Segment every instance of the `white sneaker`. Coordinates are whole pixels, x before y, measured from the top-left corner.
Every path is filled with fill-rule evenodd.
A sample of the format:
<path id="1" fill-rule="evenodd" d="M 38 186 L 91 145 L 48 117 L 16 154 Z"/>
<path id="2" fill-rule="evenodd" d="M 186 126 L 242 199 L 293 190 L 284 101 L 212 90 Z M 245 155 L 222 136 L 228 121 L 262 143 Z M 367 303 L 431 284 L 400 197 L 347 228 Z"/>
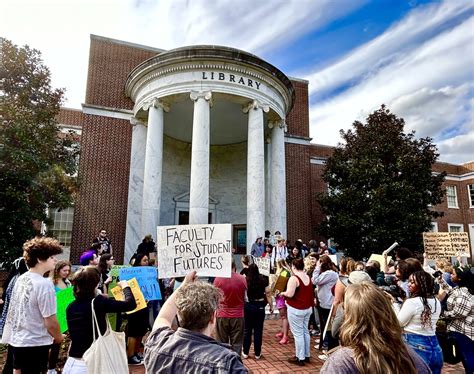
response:
<path id="1" fill-rule="evenodd" d="M 328 358 L 329 357 L 325 354 L 321 354 L 323 355 L 319 355 L 318 358 L 323 361 L 326 361 Z"/>
<path id="2" fill-rule="evenodd" d="M 248 355 L 243 353 L 242 351 L 242 357 L 245 359 L 249 358 L 248 357 Z"/>
<path id="3" fill-rule="evenodd" d="M 258 355 L 260 356 L 255 356 L 256 361 L 257 360 L 261 359 L 262 355 Z"/>

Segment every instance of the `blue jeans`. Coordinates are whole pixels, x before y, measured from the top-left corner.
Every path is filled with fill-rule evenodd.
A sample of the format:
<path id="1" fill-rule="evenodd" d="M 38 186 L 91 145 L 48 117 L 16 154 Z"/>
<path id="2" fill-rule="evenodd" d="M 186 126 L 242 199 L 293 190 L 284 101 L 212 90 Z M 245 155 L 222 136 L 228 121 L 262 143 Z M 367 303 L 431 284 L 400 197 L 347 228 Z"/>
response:
<path id="1" fill-rule="evenodd" d="M 433 374 L 440 374 L 443 366 L 443 356 L 441 348 L 439 344 L 436 336 L 426 336 L 415 334 L 408 333 L 402 335 L 405 341 L 425 362 L 430 368 Z"/>
<path id="2" fill-rule="evenodd" d="M 310 357 L 310 336 L 308 327 L 308 323 L 312 312 L 312 307 L 303 310 L 297 309 L 287 305 L 287 310 L 289 325 L 295 341 L 295 354 L 298 359 L 303 360 L 307 357 Z"/>

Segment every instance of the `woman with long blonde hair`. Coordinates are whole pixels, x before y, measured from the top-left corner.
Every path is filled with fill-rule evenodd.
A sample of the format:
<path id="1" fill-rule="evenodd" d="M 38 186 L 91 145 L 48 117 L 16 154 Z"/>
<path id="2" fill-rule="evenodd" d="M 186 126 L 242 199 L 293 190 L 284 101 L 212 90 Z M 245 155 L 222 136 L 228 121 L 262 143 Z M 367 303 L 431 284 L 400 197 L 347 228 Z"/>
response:
<path id="1" fill-rule="evenodd" d="M 402 341 L 402 331 L 397 318 L 387 298 L 382 291 L 372 284 L 367 282 L 347 286 L 344 302 L 344 322 L 341 328 L 340 336 L 341 347 L 331 354 L 321 370 L 321 373 L 336 373 L 387 374 L 402 374 L 431 373 L 430 369 L 422 359 Z"/>

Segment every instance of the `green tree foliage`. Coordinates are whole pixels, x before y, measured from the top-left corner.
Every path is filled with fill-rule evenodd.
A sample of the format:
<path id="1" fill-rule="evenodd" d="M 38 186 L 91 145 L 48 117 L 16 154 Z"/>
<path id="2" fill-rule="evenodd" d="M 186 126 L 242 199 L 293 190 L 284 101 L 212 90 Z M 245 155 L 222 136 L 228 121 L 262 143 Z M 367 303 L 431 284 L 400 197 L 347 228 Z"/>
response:
<path id="1" fill-rule="evenodd" d="M 421 249 L 422 242 L 421 233 L 430 229 L 432 220 L 441 214 L 430 209 L 430 205 L 434 206 L 442 201 L 444 192 L 441 187 L 445 174 L 432 175 L 432 167 L 439 155 L 430 138 L 415 139 L 414 132 L 404 134 L 404 120 L 391 113 L 383 104 L 380 109 L 370 114 L 364 124 L 358 121 L 353 123 L 353 129 L 340 133 L 346 145 L 339 144 L 334 153 L 328 160 L 322 177 L 329 187 L 329 194 L 318 195 L 318 200 L 327 218 L 323 221 L 318 230 L 322 235 L 333 238 L 348 255 L 358 259 L 368 256 L 372 253 L 380 253 L 395 241 L 413 250 Z"/>
<path id="2" fill-rule="evenodd" d="M 47 220 L 46 211 L 48 207 L 63 208 L 71 205 L 76 186 L 76 180 L 72 177 L 77 169 L 76 157 L 78 153 L 78 147 L 71 134 L 59 134 L 58 124 L 55 118 L 59 112 L 64 93 L 62 89 L 51 88 L 49 69 L 43 64 L 40 52 L 27 46 L 19 47 L 0 37 L 0 262 L 10 261 L 21 254 L 22 244 L 37 233 L 39 222 Z"/>

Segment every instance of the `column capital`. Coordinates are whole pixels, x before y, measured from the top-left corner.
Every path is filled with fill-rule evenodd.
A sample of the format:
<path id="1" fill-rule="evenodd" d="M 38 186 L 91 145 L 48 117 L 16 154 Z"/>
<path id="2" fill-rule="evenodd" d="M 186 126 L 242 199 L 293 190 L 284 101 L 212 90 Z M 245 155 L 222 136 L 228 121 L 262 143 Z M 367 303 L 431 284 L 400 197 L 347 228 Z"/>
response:
<path id="1" fill-rule="evenodd" d="M 285 121 L 280 119 L 280 120 L 269 121 L 268 124 L 268 128 L 271 129 L 278 127 L 281 129 L 285 129 L 286 132 L 286 125 Z"/>
<path id="2" fill-rule="evenodd" d="M 191 91 L 190 94 L 190 98 L 192 101 L 196 101 L 201 98 L 211 102 L 212 105 L 212 92 L 210 91 Z"/>
<path id="3" fill-rule="evenodd" d="M 146 126 L 146 123 L 145 123 L 139 119 L 133 116 L 130 118 L 130 122 L 132 126 L 133 127 L 139 125 Z"/>
<path id="4" fill-rule="evenodd" d="M 147 101 L 143 104 L 143 110 L 148 111 L 150 107 L 158 108 L 162 108 L 165 112 L 169 112 L 171 110 L 170 109 L 169 105 L 162 100 L 157 98 L 152 98 L 151 100 Z"/>
<path id="5" fill-rule="evenodd" d="M 244 113 L 247 113 L 251 110 L 250 109 L 258 110 L 256 109 L 262 109 L 262 111 L 266 113 L 269 112 L 269 105 L 262 103 L 256 100 L 254 100 L 249 103 L 244 105 L 242 109 Z"/>

